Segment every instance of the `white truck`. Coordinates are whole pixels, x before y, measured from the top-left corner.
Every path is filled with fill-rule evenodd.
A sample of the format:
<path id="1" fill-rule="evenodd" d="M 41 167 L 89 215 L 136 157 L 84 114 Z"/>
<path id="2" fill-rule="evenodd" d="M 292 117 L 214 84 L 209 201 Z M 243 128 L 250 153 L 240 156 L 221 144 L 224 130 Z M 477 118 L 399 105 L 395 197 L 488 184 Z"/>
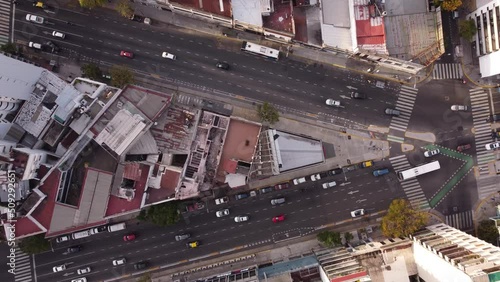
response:
<path id="1" fill-rule="evenodd" d="M 226 197 L 224 197 L 216 199 L 215 200 L 216 205 L 218 205 L 226 203 L 230 200 L 229 199 L 226 195 Z"/>

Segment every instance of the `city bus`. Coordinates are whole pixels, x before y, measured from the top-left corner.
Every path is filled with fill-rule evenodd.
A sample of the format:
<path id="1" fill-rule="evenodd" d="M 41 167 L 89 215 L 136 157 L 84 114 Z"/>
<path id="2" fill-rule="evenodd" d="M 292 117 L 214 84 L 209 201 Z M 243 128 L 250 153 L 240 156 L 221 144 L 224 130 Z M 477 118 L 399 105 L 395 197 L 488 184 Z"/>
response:
<path id="1" fill-rule="evenodd" d="M 404 180 L 416 177 L 420 175 L 434 171 L 440 169 L 440 166 L 439 161 L 435 161 L 428 163 L 406 170 L 397 172 L 399 180 Z"/>
<path id="2" fill-rule="evenodd" d="M 254 43 L 243 41 L 242 45 L 241 50 L 254 54 L 269 58 L 271 59 L 278 60 L 279 56 L 279 50 L 271 48 Z"/>

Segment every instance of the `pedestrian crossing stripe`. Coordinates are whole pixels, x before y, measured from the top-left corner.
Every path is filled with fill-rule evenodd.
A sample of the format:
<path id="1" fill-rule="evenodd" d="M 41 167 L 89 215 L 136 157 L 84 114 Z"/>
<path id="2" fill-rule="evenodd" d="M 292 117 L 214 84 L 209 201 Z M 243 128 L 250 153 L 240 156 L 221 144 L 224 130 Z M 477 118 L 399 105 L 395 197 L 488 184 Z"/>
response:
<path id="1" fill-rule="evenodd" d="M 462 69 L 461 64 L 455 63 L 447 63 L 443 64 L 435 64 L 433 70 L 433 79 L 459 79 L 463 78 L 463 73 Z"/>
<path id="2" fill-rule="evenodd" d="M 445 218 L 447 226 L 448 225 L 460 230 L 468 230 L 472 229 L 473 225 L 473 215 L 472 211 L 465 211 L 467 212 L 455 213 L 457 214 L 447 215 Z"/>
<path id="3" fill-rule="evenodd" d="M 495 160 L 496 159 L 494 155 L 490 154 L 487 155 L 477 156 L 478 163 L 482 163 Z"/>
<path id="4" fill-rule="evenodd" d="M 388 135 L 387 138 L 388 141 L 394 141 L 392 142 L 402 143 L 404 142 L 404 138 L 391 135 Z"/>

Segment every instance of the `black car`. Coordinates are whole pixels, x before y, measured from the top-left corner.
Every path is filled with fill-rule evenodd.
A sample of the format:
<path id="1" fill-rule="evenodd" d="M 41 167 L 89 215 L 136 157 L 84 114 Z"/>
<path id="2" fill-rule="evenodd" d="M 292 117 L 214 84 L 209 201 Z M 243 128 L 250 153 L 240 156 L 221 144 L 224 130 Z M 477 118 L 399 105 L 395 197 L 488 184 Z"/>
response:
<path id="1" fill-rule="evenodd" d="M 263 194 L 265 194 L 273 191 L 275 189 L 272 187 L 267 187 L 260 189 L 260 193 Z"/>
<path id="2" fill-rule="evenodd" d="M 500 121 L 500 114 L 496 114 L 494 115 L 490 115 L 489 120 L 489 122 L 496 122 Z"/>
<path id="3" fill-rule="evenodd" d="M 328 174 L 333 176 L 334 175 L 342 174 L 342 170 L 341 168 L 337 168 L 337 169 L 332 170 L 328 172 Z"/>
<path id="4" fill-rule="evenodd" d="M 364 93 L 356 92 L 351 92 L 351 98 L 356 99 L 366 99 L 366 95 Z"/>
<path id="5" fill-rule="evenodd" d="M 221 69 L 228 70 L 229 70 L 230 67 L 229 64 L 222 62 L 217 62 L 216 65 L 216 67 Z"/>
<path id="6" fill-rule="evenodd" d="M 52 53 L 56 53 L 59 52 L 59 47 L 56 45 L 51 41 L 48 41 L 44 44 L 46 45 L 50 48 Z"/>
<path id="7" fill-rule="evenodd" d="M 81 249 L 81 245 L 78 245 L 74 246 L 68 247 L 66 252 L 69 254 L 76 253 L 80 251 Z"/>
<path id="8" fill-rule="evenodd" d="M 147 263 L 146 261 L 142 261 L 134 264 L 134 269 L 137 270 L 143 269 L 147 267 Z"/>
<path id="9" fill-rule="evenodd" d="M 244 199 L 249 197 L 250 195 L 247 193 L 242 193 L 235 195 L 235 199 L 238 200 Z"/>
<path id="10" fill-rule="evenodd" d="M 143 22 L 144 18 L 144 17 L 134 14 L 129 18 L 133 21 L 142 22 Z"/>

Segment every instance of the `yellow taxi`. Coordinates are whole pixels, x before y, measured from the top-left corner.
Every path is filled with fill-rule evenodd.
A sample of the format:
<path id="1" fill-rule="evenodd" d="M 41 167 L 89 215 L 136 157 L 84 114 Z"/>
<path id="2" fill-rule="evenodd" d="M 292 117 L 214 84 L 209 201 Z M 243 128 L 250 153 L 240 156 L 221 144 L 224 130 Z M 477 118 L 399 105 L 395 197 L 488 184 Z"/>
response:
<path id="1" fill-rule="evenodd" d="M 371 161 L 366 161 L 362 163 L 362 167 L 365 168 L 373 166 L 373 161 L 369 160 Z"/>
<path id="2" fill-rule="evenodd" d="M 199 241 L 191 241 L 193 242 L 189 242 L 185 245 L 187 245 L 187 247 L 191 248 L 195 248 L 199 246 L 200 242 L 199 244 Z"/>
<path id="3" fill-rule="evenodd" d="M 48 7 L 42 2 L 40 1 L 36 2 L 34 2 L 33 5 L 34 6 L 38 8 L 44 9 Z"/>

